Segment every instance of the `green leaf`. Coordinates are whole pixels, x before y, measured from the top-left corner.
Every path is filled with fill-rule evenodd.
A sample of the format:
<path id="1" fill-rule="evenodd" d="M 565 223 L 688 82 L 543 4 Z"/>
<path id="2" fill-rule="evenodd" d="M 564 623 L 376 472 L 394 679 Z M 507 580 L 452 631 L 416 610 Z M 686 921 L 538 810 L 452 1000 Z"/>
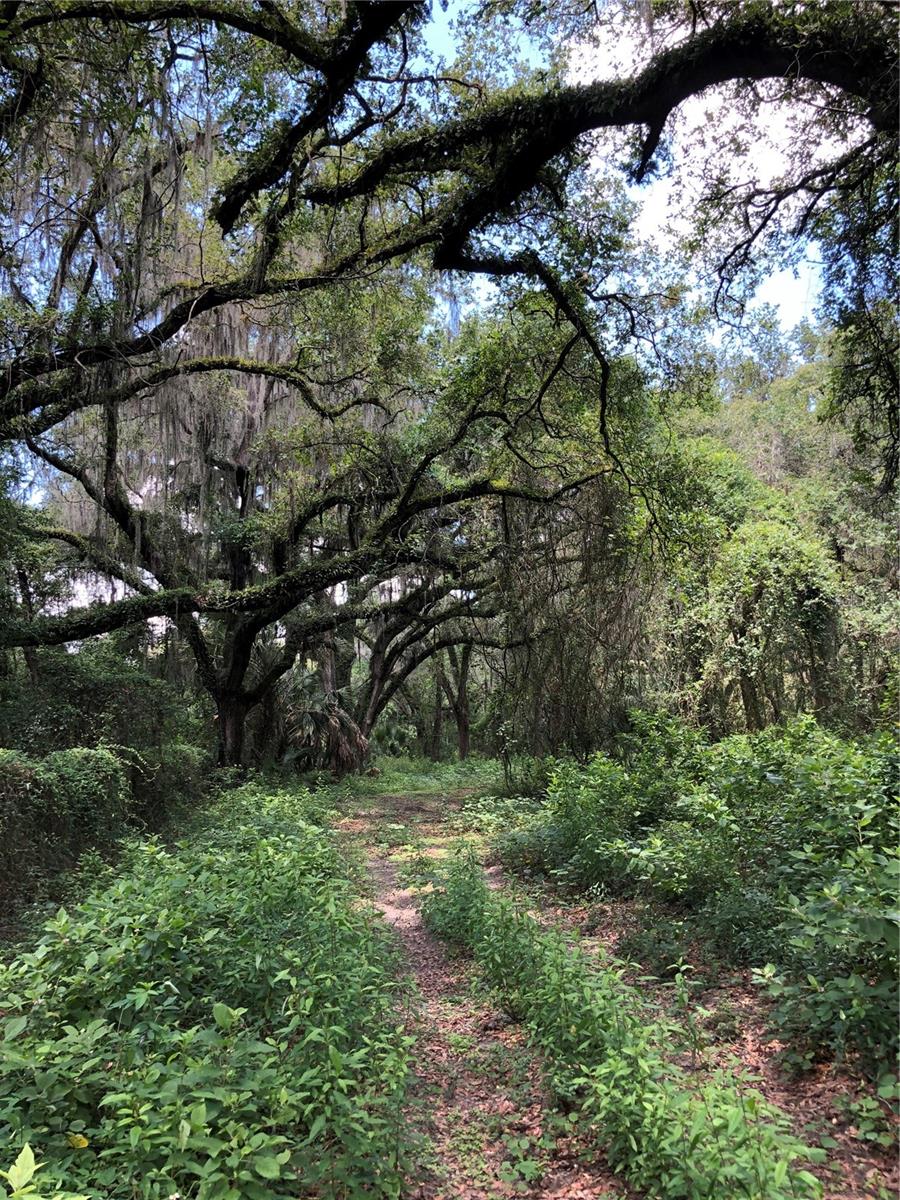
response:
<path id="1" fill-rule="evenodd" d="M 36 1171 L 37 1165 L 30 1145 L 26 1143 L 7 1175 L 7 1179 L 14 1191 L 24 1188 L 29 1183 Z"/>
<path id="2" fill-rule="evenodd" d="M 231 1029 L 235 1020 L 235 1015 L 232 1009 L 227 1005 L 221 1002 L 216 1002 L 213 1006 L 213 1014 L 216 1024 L 222 1029 L 227 1031 Z"/>
<path id="3" fill-rule="evenodd" d="M 251 1164 L 256 1172 L 262 1177 L 266 1179 L 278 1179 L 281 1174 L 281 1166 L 275 1156 L 271 1155 L 258 1155 L 251 1160 Z"/>
<path id="4" fill-rule="evenodd" d="M 6 1022 L 4 1032 L 4 1041 L 11 1041 L 20 1035 L 26 1027 L 28 1022 L 27 1016 L 19 1016 L 12 1018 Z"/>

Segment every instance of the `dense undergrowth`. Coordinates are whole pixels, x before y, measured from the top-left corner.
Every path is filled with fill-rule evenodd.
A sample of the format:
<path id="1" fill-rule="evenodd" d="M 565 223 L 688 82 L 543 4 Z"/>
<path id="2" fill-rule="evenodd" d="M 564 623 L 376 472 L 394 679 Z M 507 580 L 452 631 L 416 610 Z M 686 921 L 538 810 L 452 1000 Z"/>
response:
<path id="1" fill-rule="evenodd" d="M 400 1110 L 409 1064 L 409 1039 L 397 1028 L 394 965 L 384 931 L 356 898 L 356 890 L 324 824 L 329 797 L 248 786 L 225 793 L 186 841 L 170 849 L 154 840 L 126 844 L 115 871 L 98 866 L 99 879 L 78 904 L 48 920 L 38 943 L 1 968 L 0 1133 L 16 1154 L 27 1142 L 46 1164 L 42 1176 L 99 1200 L 105 1197 L 195 1197 L 211 1200 L 265 1200 L 320 1191 L 333 1197 L 398 1195 L 403 1151 Z"/>
<path id="2" fill-rule="evenodd" d="M 504 864 L 520 872 L 545 875 L 561 887 L 600 898 L 639 897 L 645 904 L 638 930 L 619 949 L 660 969 L 690 955 L 698 941 L 713 960 L 753 967 L 775 1002 L 772 1017 L 776 1031 L 789 1044 L 788 1059 L 801 1068 L 821 1054 L 850 1058 L 875 1075 L 893 1067 L 897 1049 L 896 1001 L 898 967 L 896 749 L 887 736 L 849 743 L 806 719 L 756 735 L 736 735 L 714 744 L 672 720 L 635 714 L 633 733 L 622 739 L 617 757 L 597 753 L 585 767 L 567 761 L 550 765 L 545 800 L 514 827 L 498 832 L 495 845 Z"/>
<path id="3" fill-rule="evenodd" d="M 475 859 L 458 858 L 425 901 L 425 919 L 438 934 L 471 951 L 508 1009 L 527 1026 L 531 1041 L 543 1053 L 555 1094 L 582 1110 L 611 1166 L 646 1194 L 682 1200 L 781 1200 L 822 1195 L 819 1183 L 799 1163 L 822 1152 L 807 1151 L 789 1132 L 787 1119 L 756 1092 L 719 1074 L 702 1083 L 673 1063 L 664 1049 L 678 1030 L 649 1019 L 636 990 L 624 984 L 616 964 L 594 964 L 558 932 L 545 929 L 507 898 L 491 894 Z"/>
<path id="4" fill-rule="evenodd" d="M 60 872 L 72 867 L 86 849 L 109 850 L 122 838 L 148 823 L 147 793 L 156 790 L 154 826 L 172 813 L 177 804 L 198 793 L 204 754 L 194 746 L 175 743 L 154 754 L 141 753 L 125 746 L 72 747 L 53 751 L 42 758 L 32 758 L 14 750 L 0 749 L 0 910 L 7 916 L 53 890 Z"/>
<path id="5" fill-rule="evenodd" d="M 87 848 L 111 854 L 122 836 L 161 830 L 187 806 L 194 807 L 205 786 L 212 749 L 201 707 L 174 687 L 150 676 L 139 664 L 119 654 L 113 641 L 89 644 L 75 655 L 56 648 L 35 652 L 33 677 L 0 674 L 0 845 L 0 914 L 7 929 L 29 905 L 59 896 L 67 884 L 61 873 L 72 867 Z"/>

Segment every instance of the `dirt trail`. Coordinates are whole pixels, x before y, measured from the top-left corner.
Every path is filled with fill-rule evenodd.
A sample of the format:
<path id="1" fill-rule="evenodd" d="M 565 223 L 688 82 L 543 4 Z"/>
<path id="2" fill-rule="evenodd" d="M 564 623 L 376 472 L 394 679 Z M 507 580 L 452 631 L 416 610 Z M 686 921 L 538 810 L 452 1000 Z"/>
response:
<path id="1" fill-rule="evenodd" d="M 443 857 L 458 837 L 456 816 L 467 791 L 449 795 L 383 796 L 337 824 L 365 846 L 374 902 L 397 935 L 420 1001 L 415 1017 L 419 1060 L 408 1121 L 422 1136 L 407 1194 L 418 1200 L 484 1200 L 514 1195 L 551 1200 L 589 1200 L 634 1194 L 605 1169 L 599 1147 L 579 1142 L 542 1089 L 540 1067 L 520 1030 L 475 987 L 475 969 L 427 931 L 419 910 L 420 888 L 406 885 L 421 880 L 425 860 Z M 896 1164 L 831 1116 L 835 1093 L 853 1094 L 853 1081 L 824 1066 L 798 1080 L 787 1079 L 775 1059 L 777 1044 L 764 1039 L 757 995 L 733 982 L 703 996 L 713 1021 L 720 1016 L 737 1025 L 732 1034 L 717 1025 L 708 1049 L 709 1067 L 741 1061 L 765 1095 L 789 1114 L 800 1137 L 815 1144 L 818 1129 L 827 1128 L 830 1141 L 829 1161 L 813 1168 L 823 1181 L 826 1200 L 883 1200 L 898 1194 Z M 534 917 L 564 929 L 590 929 L 580 943 L 587 951 L 596 943 L 614 951 L 620 934 L 631 927 L 630 905 L 577 906 L 547 895 Z M 488 882 L 499 888 L 504 882 L 499 868 L 487 868 Z"/>
<path id="2" fill-rule="evenodd" d="M 456 956 L 424 926 L 419 907 L 421 874 L 425 860 L 443 857 L 458 838 L 453 822 L 467 791 L 448 795 L 384 795 L 340 822 L 337 826 L 364 846 L 375 904 L 398 938 L 419 1000 L 414 1016 L 418 1061 L 408 1120 L 421 1139 L 407 1193 L 416 1200 L 487 1200 L 516 1196 L 545 1200 L 598 1200 L 635 1195 L 603 1165 L 601 1151 L 578 1140 L 543 1089 L 540 1065 L 527 1046 L 523 1032 L 476 987 L 476 973 L 466 959 Z M 733 986 L 721 988 L 723 1016 L 742 1017 L 733 1041 L 719 1033 L 709 1051 L 711 1062 L 738 1059 L 752 1071 L 757 1086 L 790 1115 L 801 1138 L 816 1135 L 811 1120 L 827 1117 L 831 1092 L 851 1085 L 823 1069 L 797 1081 L 785 1080 L 774 1059 L 776 1045 L 763 1041 L 757 997 L 735 1013 L 743 992 Z M 829 1162 L 814 1169 L 823 1181 L 826 1200 L 884 1200 L 897 1193 L 895 1164 L 835 1126 Z M 592 927 L 580 943 L 587 951 L 595 943 L 615 952 L 617 938 L 630 919 L 627 903 L 598 923 L 594 909 L 561 904 L 549 896 L 535 916 L 562 929 Z M 499 867 L 485 870 L 493 887 L 505 884 Z M 707 993 L 703 1000 L 718 1009 L 717 993 Z"/>
<path id="3" fill-rule="evenodd" d="M 377 809 L 358 811 L 338 826 L 362 839 L 366 850 L 375 904 L 396 933 L 418 994 L 416 1078 L 409 1118 L 423 1140 L 409 1194 L 419 1200 L 486 1200 L 517 1196 L 564 1200 L 593 1200 L 627 1194 L 603 1166 L 578 1162 L 582 1147 L 571 1137 L 563 1119 L 552 1109 L 542 1086 L 540 1066 L 528 1049 L 521 1030 L 473 989 L 474 975 L 467 961 L 453 955 L 425 927 L 418 907 L 418 888 L 404 886 L 398 871 L 405 859 L 372 842 L 385 827 L 397 829 L 400 822 L 413 831 L 418 852 L 428 858 L 444 854 L 448 840 L 447 819 L 459 806 L 461 794 L 450 797 L 380 797 Z M 489 872 L 497 885 L 497 872 Z"/>

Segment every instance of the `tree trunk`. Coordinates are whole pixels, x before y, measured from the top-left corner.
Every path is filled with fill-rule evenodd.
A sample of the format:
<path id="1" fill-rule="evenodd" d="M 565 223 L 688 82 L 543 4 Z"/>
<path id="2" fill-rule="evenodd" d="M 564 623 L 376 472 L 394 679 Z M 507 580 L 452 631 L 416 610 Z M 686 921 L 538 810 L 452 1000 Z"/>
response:
<path id="1" fill-rule="evenodd" d="M 463 761 L 468 755 L 470 748 L 470 713 L 468 695 L 468 681 L 472 650 L 471 644 L 464 644 L 459 655 L 453 646 L 449 647 L 447 653 L 453 676 L 453 688 L 444 673 L 439 661 L 437 665 L 438 676 L 454 716 L 457 728 L 458 757 Z"/>
<path id="2" fill-rule="evenodd" d="M 460 760 L 466 759 L 469 753 L 470 747 L 470 721 L 468 707 L 457 709 L 456 715 L 458 740 L 458 755 Z"/>
<path id="3" fill-rule="evenodd" d="M 739 684 L 745 716 L 745 720 L 748 732 L 755 732 L 763 729 L 765 724 L 756 688 L 752 679 L 742 670 L 739 675 Z"/>
<path id="4" fill-rule="evenodd" d="M 217 698 L 218 722 L 218 749 L 217 762 L 220 767 L 240 766 L 242 761 L 244 741 L 245 721 L 248 709 L 246 703 L 237 696 L 221 696 Z"/>
<path id="5" fill-rule="evenodd" d="M 457 678 L 457 697 L 455 709 L 458 737 L 458 754 L 461 761 L 468 757 L 470 746 L 470 712 L 468 692 L 469 671 L 471 662 L 472 646 L 467 644 L 462 647 L 456 672 Z"/>
<path id="6" fill-rule="evenodd" d="M 432 742 L 430 758 L 437 763 L 442 760 L 442 749 L 443 731 L 442 726 L 443 716 L 442 693 L 439 668 L 435 670 L 435 707 L 432 731 Z"/>
<path id="7" fill-rule="evenodd" d="M 22 602 L 29 621 L 34 619 L 34 609 L 33 598 L 29 581 L 26 572 L 22 567 L 17 567 L 17 574 Z M 39 673 L 37 656 L 35 650 L 30 647 L 23 647 L 23 655 L 31 681 L 35 685 L 39 683 Z"/>

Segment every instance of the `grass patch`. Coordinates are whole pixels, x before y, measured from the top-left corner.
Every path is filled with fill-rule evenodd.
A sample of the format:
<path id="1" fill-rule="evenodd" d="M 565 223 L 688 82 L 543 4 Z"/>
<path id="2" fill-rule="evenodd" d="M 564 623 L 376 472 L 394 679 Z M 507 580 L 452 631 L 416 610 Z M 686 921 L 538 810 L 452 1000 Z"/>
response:
<path id="1" fill-rule="evenodd" d="M 355 795 L 372 796 L 399 794 L 438 794 L 470 788 L 489 788 L 498 784 L 503 771 L 496 760 L 473 757 L 465 760 L 436 763 L 428 759 L 406 758 L 378 758 L 372 770 L 377 773 L 364 774 L 352 780 L 352 790 Z"/>

